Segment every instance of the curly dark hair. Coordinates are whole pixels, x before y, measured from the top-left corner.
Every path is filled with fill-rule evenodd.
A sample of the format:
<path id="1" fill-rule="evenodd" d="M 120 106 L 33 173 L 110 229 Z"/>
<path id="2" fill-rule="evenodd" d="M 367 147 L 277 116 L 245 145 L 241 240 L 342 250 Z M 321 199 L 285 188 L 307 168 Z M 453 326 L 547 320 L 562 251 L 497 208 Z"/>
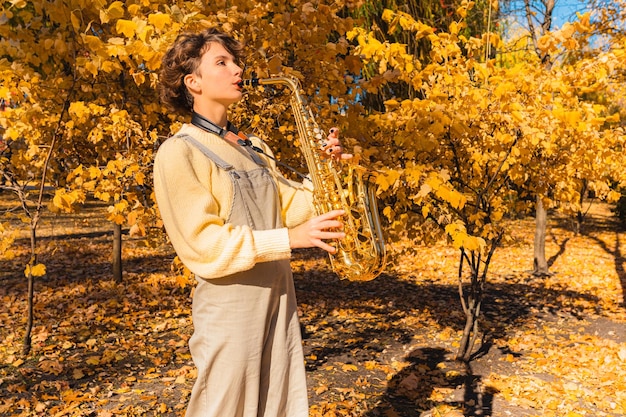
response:
<path id="1" fill-rule="evenodd" d="M 216 29 L 211 28 L 198 33 L 183 33 L 179 35 L 163 57 L 159 78 L 159 96 L 163 103 L 173 111 L 187 114 L 193 110 L 193 98 L 184 84 L 184 77 L 196 71 L 203 55 L 210 47 L 210 42 L 216 42 L 222 45 L 237 61 L 241 61 L 243 49 L 243 44 L 232 37 Z"/>

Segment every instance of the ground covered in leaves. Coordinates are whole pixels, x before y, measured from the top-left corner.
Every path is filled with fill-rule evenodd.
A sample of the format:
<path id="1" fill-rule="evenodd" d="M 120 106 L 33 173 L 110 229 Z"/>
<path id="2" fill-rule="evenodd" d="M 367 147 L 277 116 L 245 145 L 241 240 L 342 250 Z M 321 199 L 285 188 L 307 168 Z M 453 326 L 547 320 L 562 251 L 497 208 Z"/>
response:
<path id="1" fill-rule="evenodd" d="M 482 324 L 485 335 L 473 360 L 467 364 L 454 361 L 464 321 L 457 289 L 458 253 L 444 244 L 417 248 L 407 242 L 392 242 L 393 261 L 383 275 L 367 284 L 340 281 L 329 271 L 324 254 L 312 250 L 298 252 L 292 262 L 300 308 L 312 417 L 355 416 L 369 417 L 510 416 L 626 416 L 626 265 L 625 232 L 617 228 L 608 206 L 594 205 L 579 236 L 573 233 L 566 219 L 552 218 L 546 247 L 553 275 L 541 278 L 531 275 L 534 224 L 532 218 L 513 221 L 513 240 L 497 251 L 490 270 Z M 40 228 L 41 261 L 47 265 L 47 275 L 36 282 L 35 319 L 32 350 L 26 358 L 20 354 L 26 321 L 26 284 L 23 272 L 29 242 L 18 239 L 15 259 L 0 261 L 0 416 L 182 416 L 196 374 L 186 345 L 193 329 L 190 320 L 190 286 L 182 287 L 171 271 L 172 249 L 167 245 L 149 249 L 126 235 L 124 243 L 124 282 L 116 283 L 110 275 L 111 227 L 102 220 L 101 207 L 93 204 L 80 215 L 46 217 Z"/>

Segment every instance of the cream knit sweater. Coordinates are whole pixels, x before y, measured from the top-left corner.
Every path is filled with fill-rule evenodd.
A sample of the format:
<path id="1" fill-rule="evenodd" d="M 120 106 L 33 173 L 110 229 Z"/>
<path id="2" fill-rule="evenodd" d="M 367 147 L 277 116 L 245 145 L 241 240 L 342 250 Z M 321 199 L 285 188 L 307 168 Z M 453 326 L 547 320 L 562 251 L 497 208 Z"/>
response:
<path id="1" fill-rule="evenodd" d="M 284 228 L 258 231 L 246 226 L 237 226 L 227 223 L 233 196 L 233 191 L 229 174 L 219 168 L 193 145 L 178 137 L 173 137 L 166 140 L 160 147 L 156 155 L 154 165 L 154 187 L 158 207 L 168 235 L 179 258 L 194 273 L 206 279 L 217 278 L 250 269 L 257 263 L 290 258 L 291 252 L 287 228 L 295 226 L 307 220 L 313 215 L 311 187 L 287 180 L 279 173 L 274 162 L 266 156 L 262 156 L 269 165 L 278 185 Z M 180 131 L 193 137 L 238 170 L 248 170 L 258 168 L 248 154 L 248 150 L 189 124 L 184 124 Z M 271 155 L 269 148 L 259 138 L 253 138 L 253 143 Z"/>

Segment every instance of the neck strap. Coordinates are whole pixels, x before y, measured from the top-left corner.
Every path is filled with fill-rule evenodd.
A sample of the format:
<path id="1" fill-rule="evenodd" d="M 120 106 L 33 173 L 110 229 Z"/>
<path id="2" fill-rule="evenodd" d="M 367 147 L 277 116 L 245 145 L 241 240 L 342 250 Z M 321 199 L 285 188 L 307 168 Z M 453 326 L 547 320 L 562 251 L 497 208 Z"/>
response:
<path id="1" fill-rule="evenodd" d="M 192 114 L 191 124 L 192 124 L 206 131 L 216 134 L 221 137 L 225 139 L 226 134 L 230 131 L 236 134 L 238 133 L 237 129 L 229 122 L 227 122 L 227 129 L 224 129 L 211 121 L 207 118 L 199 114 L 194 111 Z"/>
<path id="2" fill-rule="evenodd" d="M 295 169 L 279 161 L 272 156 L 267 154 L 260 148 L 252 144 L 248 137 L 241 132 L 233 125 L 228 120 L 226 129 L 222 128 L 211 121 L 207 118 L 193 111 L 192 114 L 191 124 L 192 124 L 199 128 L 217 135 L 224 139 L 228 140 L 243 147 L 248 147 L 256 152 L 264 155 L 275 161 L 278 164 L 292 171 L 304 179 L 311 180 L 306 176 Z M 229 136 L 230 131 L 236 137 Z M 253 159 L 257 160 L 252 152 Z"/>

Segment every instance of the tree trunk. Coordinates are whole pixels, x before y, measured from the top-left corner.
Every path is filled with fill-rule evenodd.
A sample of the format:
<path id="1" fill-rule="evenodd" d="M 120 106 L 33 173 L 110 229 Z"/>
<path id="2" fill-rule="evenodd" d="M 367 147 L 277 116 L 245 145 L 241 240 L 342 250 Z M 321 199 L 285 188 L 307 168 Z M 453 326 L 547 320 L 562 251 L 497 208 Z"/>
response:
<path id="1" fill-rule="evenodd" d="M 534 240 L 534 252 L 533 271 L 533 275 L 538 276 L 545 276 L 549 275 L 548 265 L 545 253 L 545 245 L 547 221 L 547 211 L 544 206 L 540 195 L 538 195 L 536 201 L 536 212 L 535 216 L 536 220 L 536 224 Z"/>
<path id="2" fill-rule="evenodd" d="M 455 359 L 465 362 L 469 362 L 471 358 L 472 352 L 480 331 L 479 321 L 481 300 L 482 298 L 482 292 L 478 298 L 471 295 L 468 296 L 467 304 L 468 308 L 466 312 L 466 321 L 461 341 Z"/>
<path id="3" fill-rule="evenodd" d="M 32 269 L 37 262 L 36 251 L 36 222 L 31 225 L 30 237 L 31 245 L 31 258 L 29 264 L 30 267 L 27 276 L 28 287 L 27 300 L 27 321 L 24 339 L 23 340 L 22 353 L 25 357 L 30 353 L 32 338 L 32 331 L 34 320 L 34 281 L 35 277 L 33 276 Z"/>
<path id="4" fill-rule="evenodd" d="M 486 270 L 489 261 L 485 262 L 485 267 L 483 275 L 480 271 L 481 259 L 481 255 L 471 251 L 469 255 L 462 248 L 459 267 L 459 294 L 466 320 L 462 338 L 455 359 L 466 362 L 470 361 L 474 345 L 478 337 L 479 331 L 479 320 L 486 274 Z M 466 292 L 463 285 L 463 265 L 465 261 L 470 269 L 470 284 Z"/>
<path id="5" fill-rule="evenodd" d="M 583 179 L 579 199 L 579 204 L 580 208 L 577 213 L 576 219 L 575 230 L 575 235 L 580 235 L 585 217 L 585 213 L 582 208 L 584 203 L 585 198 L 587 194 L 588 188 L 588 183 L 586 179 Z"/>
<path id="6" fill-rule="evenodd" d="M 501 241 L 503 234 L 501 231 L 497 237 L 489 243 L 489 250 L 485 258 L 479 251 L 472 251 L 469 253 L 462 248 L 459 264 L 458 277 L 458 289 L 462 307 L 466 317 L 465 325 L 462 338 L 455 359 L 468 363 L 471 359 L 473 348 L 480 334 L 480 329 L 479 322 L 484 294 L 485 285 L 489 267 L 492 257 Z M 470 285 L 466 292 L 463 285 L 463 266 L 466 262 L 470 270 Z"/>
<path id="7" fill-rule="evenodd" d="M 117 282 L 121 283 L 122 281 L 122 226 L 116 223 L 114 225 L 113 247 L 112 262 L 112 266 L 114 278 Z"/>

